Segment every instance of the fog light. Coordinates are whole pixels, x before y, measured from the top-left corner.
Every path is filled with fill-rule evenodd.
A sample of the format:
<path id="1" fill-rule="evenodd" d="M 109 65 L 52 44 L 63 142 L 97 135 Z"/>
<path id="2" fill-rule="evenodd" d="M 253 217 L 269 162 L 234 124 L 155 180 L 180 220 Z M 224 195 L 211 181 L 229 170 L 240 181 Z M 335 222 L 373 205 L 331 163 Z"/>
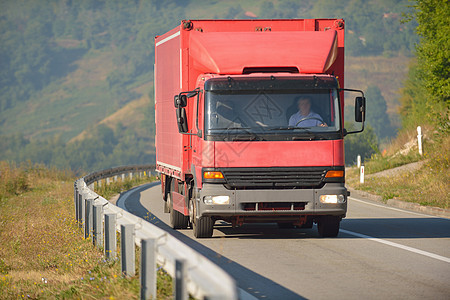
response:
<path id="1" fill-rule="evenodd" d="M 320 201 L 321 203 L 334 204 L 341 203 L 345 203 L 345 199 L 344 195 L 321 195 L 320 197 Z"/>
<path id="2" fill-rule="evenodd" d="M 203 198 L 203 202 L 206 204 L 229 204 L 230 200 L 230 197 L 228 196 L 206 196 Z"/>

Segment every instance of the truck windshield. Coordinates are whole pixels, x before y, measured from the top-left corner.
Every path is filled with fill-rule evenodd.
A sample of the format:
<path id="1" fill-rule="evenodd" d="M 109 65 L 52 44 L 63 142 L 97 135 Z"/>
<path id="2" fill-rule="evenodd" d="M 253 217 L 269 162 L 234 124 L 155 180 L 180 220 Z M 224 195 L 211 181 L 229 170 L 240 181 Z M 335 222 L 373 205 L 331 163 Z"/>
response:
<path id="1" fill-rule="evenodd" d="M 340 115 L 338 93 L 335 89 L 315 89 L 313 90 L 290 90 L 284 91 L 280 90 L 270 91 L 206 91 L 205 104 L 205 123 L 206 137 L 215 140 L 237 137 L 242 139 L 248 136 L 248 140 L 290 140 L 298 138 L 317 139 L 328 139 L 340 132 Z"/>

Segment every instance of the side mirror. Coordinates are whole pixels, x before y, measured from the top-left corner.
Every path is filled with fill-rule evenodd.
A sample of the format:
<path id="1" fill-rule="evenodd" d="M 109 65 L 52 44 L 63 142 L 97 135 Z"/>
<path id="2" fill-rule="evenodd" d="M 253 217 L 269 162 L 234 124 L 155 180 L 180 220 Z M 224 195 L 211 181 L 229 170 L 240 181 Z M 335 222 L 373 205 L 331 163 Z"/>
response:
<path id="1" fill-rule="evenodd" d="M 187 96 L 183 94 L 179 94 L 181 95 L 175 95 L 174 98 L 174 105 L 176 108 L 181 107 L 186 107 L 187 105 Z"/>
<path id="2" fill-rule="evenodd" d="M 188 92 L 187 93 L 187 98 L 190 98 L 195 96 L 198 95 L 198 89 Z"/>
<path id="3" fill-rule="evenodd" d="M 362 90 L 350 89 L 339 89 L 340 92 L 356 92 L 360 94 L 361 94 L 361 96 L 355 98 L 355 121 L 358 122 L 362 122 L 362 125 L 360 130 L 350 131 L 345 130 L 347 129 L 343 129 L 343 135 L 345 136 L 349 134 L 359 133 L 364 131 L 365 114 L 366 110 L 366 100 L 364 96 L 364 92 Z"/>
<path id="4" fill-rule="evenodd" d="M 176 111 L 177 119 L 178 129 L 180 133 L 187 133 L 188 131 L 188 127 L 187 120 L 186 111 L 184 107 L 178 107 Z"/>
<path id="5" fill-rule="evenodd" d="M 194 89 L 196 90 L 186 92 L 182 92 L 179 94 L 174 96 L 174 105 L 176 108 L 179 107 L 186 107 L 187 105 L 187 99 L 190 98 L 191 98 L 199 94 L 199 89 Z"/>
<path id="6" fill-rule="evenodd" d="M 358 122 L 364 122 L 365 120 L 366 105 L 366 101 L 365 97 L 356 97 L 355 100 L 355 121 Z"/>
<path id="7" fill-rule="evenodd" d="M 188 133 L 189 129 L 188 128 L 188 124 L 186 111 L 185 107 L 187 106 L 187 102 L 188 98 L 191 98 L 199 95 L 200 90 L 201 89 L 197 88 L 192 91 L 182 92 L 174 96 L 174 105 L 176 109 L 176 114 L 178 129 L 179 133 L 191 135 L 196 135 L 200 137 L 203 136 L 201 132 L 198 128 L 198 105 L 199 97 L 197 97 L 197 118 L 196 122 L 197 126 L 197 133 Z"/>

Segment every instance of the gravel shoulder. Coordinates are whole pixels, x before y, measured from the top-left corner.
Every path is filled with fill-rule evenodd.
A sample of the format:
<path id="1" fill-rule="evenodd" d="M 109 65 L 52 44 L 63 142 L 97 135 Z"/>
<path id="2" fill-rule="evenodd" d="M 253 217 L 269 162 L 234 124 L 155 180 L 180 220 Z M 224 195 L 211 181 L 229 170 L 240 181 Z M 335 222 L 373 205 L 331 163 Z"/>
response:
<path id="1" fill-rule="evenodd" d="M 420 161 L 403 165 L 395 168 L 389 169 L 379 172 L 373 174 L 369 174 L 365 176 L 368 178 L 375 177 L 387 177 L 396 175 L 399 173 L 407 172 L 411 172 L 420 169 L 422 166 L 426 161 L 427 160 L 422 160 L 424 161 Z"/>

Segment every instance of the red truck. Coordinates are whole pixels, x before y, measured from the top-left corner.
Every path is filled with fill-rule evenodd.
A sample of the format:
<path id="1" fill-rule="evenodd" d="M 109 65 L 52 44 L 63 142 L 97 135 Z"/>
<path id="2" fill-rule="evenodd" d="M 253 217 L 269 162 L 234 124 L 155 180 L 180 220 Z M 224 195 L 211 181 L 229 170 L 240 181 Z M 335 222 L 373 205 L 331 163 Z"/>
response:
<path id="1" fill-rule="evenodd" d="M 212 237 L 215 220 L 223 220 L 237 227 L 249 222 L 262 223 L 278 223 L 280 228 L 311 228 L 316 223 L 321 237 L 334 237 L 338 234 L 341 219 L 346 216 L 348 192 L 345 187 L 344 138 L 346 134 L 360 132 L 364 129 L 365 100 L 363 91 L 345 89 L 359 95 L 355 99 L 355 121 L 362 122 L 361 130 L 348 132 L 344 128 L 344 20 L 339 19 L 297 19 L 287 20 L 186 20 L 169 32 L 155 38 L 155 58 L 156 162 L 161 181 L 165 212 L 169 213 L 172 228 L 192 227 L 195 237 Z"/>

